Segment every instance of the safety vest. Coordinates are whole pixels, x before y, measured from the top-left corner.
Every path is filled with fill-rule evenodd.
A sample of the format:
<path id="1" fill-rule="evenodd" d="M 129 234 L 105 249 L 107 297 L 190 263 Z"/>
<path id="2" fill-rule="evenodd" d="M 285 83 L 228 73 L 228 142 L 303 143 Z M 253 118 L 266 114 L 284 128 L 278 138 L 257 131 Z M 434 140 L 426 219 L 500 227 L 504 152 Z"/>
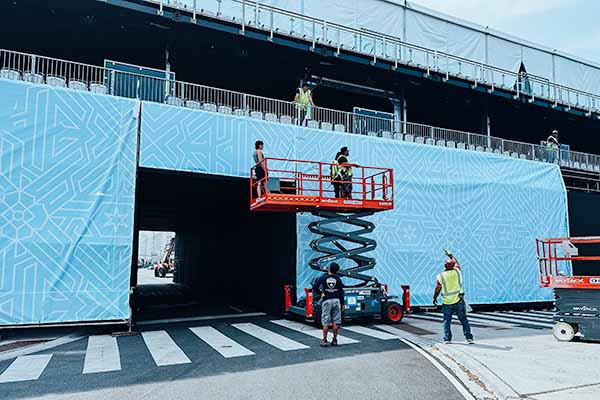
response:
<path id="1" fill-rule="evenodd" d="M 440 273 L 436 277 L 442 288 L 441 292 L 442 296 L 442 303 L 449 305 L 454 304 L 460 301 L 460 294 L 463 293 L 462 282 L 462 276 L 460 271 L 456 269 L 451 270 L 447 270 Z"/>
<path id="2" fill-rule="evenodd" d="M 339 179 L 339 174 L 343 173 L 349 178 L 353 176 L 353 174 L 352 167 L 346 166 L 341 166 L 339 163 L 339 158 L 344 156 L 343 155 L 343 154 L 336 159 L 331 168 L 331 175 L 332 179 L 336 180 Z"/>
<path id="3" fill-rule="evenodd" d="M 307 109 L 307 105 L 310 104 L 311 93 L 310 89 L 305 92 L 300 88 L 298 89 L 299 93 L 299 98 L 296 107 L 300 109 L 305 110 Z"/>
<path id="4" fill-rule="evenodd" d="M 553 136 L 549 136 L 546 141 L 546 148 L 551 149 L 558 149 L 559 147 L 552 139 L 556 140 Z"/>

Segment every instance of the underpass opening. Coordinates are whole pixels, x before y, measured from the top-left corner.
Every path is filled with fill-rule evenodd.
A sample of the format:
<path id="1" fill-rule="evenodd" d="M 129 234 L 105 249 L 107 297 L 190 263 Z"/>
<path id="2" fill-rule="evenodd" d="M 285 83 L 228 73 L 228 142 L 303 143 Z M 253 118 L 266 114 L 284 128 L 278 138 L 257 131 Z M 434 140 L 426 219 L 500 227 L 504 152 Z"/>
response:
<path id="1" fill-rule="evenodd" d="M 136 240 L 141 231 L 175 231 L 173 280 L 166 285 L 144 285 L 140 278 L 139 270 L 132 274 L 132 284 L 135 288 L 133 313 L 135 321 L 219 314 L 233 314 L 246 311 L 261 311 L 279 315 L 284 309 L 283 285 L 295 282 L 296 270 L 296 216 L 292 213 L 253 213 L 249 211 L 249 183 L 247 179 L 203 174 L 140 168 L 138 172 L 136 208 Z"/>

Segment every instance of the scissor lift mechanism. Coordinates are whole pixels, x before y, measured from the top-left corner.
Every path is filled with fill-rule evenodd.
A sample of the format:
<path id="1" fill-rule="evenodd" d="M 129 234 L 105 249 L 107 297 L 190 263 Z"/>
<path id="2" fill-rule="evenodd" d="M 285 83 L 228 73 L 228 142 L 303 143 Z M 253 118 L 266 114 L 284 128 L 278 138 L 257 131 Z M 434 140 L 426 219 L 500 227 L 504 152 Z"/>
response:
<path id="1" fill-rule="evenodd" d="M 554 293 L 556 312 L 553 318 L 556 324 L 553 329 L 554 336 L 560 341 L 570 341 L 578 334 L 583 338 L 590 340 L 600 340 L 600 276 L 574 276 L 568 273 L 571 268 L 571 261 L 600 261 L 600 256 L 586 255 L 579 255 L 578 245 L 600 244 L 600 237 L 573 237 L 569 238 L 558 238 L 536 239 L 536 245 L 539 273 L 539 283 L 541 287 L 553 288 Z"/>
<path id="2" fill-rule="evenodd" d="M 323 254 L 309 261 L 309 267 L 323 273 L 331 262 L 337 261 L 342 267 L 338 273 L 340 276 L 359 280 L 358 284 L 344 289 L 345 301 L 344 319 L 371 317 L 382 318 L 389 323 L 399 323 L 410 307 L 410 287 L 403 285 L 402 305 L 395 300 L 399 297 L 388 294 L 388 287 L 378 282 L 377 278 L 364 273 L 376 266 L 376 259 L 364 255 L 377 247 L 376 241 L 365 236 L 375 230 L 375 224 L 365 219 L 375 213 L 393 208 L 393 173 L 391 169 L 368 167 L 354 167 L 355 173 L 351 183 L 355 189 L 352 199 L 335 198 L 332 184 L 341 182 L 333 181 L 327 174 L 332 164 L 328 163 L 279 159 L 265 159 L 264 164 L 268 172 L 267 187 L 271 192 L 257 197 L 256 186 L 262 181 L 256 181 L 251 171 L 251 209 L 256 211 L 309 212 L 319 219 L 309 223 L 308 229 L 320 237 L 311 241 L 310 245 L 313 250 Z M 294 304 L 294 286 L 285 285 L 285 312 L 320 324 L 320 300 L 313 297 L 312 288 L 304 288 L 305 297 Z"/>

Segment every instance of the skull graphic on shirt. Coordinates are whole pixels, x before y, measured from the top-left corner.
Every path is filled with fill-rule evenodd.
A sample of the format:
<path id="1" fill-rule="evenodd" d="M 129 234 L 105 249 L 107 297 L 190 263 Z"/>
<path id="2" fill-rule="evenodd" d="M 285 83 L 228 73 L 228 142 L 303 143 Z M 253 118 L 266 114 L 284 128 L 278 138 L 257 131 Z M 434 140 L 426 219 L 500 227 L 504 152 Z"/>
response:
<path id="1" fill-rule="evenodd" d="M 334 289 L 336 286 L 336 282 L 337 282 L 335 278 L 331 277 L 327 278 L 326 282 L 329 289 Z"/>

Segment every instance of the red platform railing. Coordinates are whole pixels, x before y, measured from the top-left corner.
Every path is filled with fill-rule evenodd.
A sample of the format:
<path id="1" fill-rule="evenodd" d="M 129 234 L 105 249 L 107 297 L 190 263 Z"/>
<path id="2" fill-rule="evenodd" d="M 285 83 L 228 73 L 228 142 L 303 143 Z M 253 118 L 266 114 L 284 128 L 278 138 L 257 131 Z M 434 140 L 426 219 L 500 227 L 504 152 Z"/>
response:
<path id="1" fill-rule="evenodd" d="M 590 255 L 579 255 L 579 250 L 576 245 L 600 244 L 600 237 L 569 237 L 565 238 L 556 238 L 536 239 L 536 248 L 539 272 L 539 283 L 541 287 L 562 288 L 600 289 L 600 276 L 574 276 L 566 272 L 572 268 L 571 262 L 576 261 L 600 261 L 600 256 Z"/>
<path id="2" fill-rule="evenodd" d="M 347 181 L 331 179 L 331 169 L 338 164 L 327 162 L 297 160 L 278 158 L 267 158 L 259 164 L 266 172 L 266 176 L 261 179 L 256 179 L 256 172 L 257 166 L 252 167 L 250 173 L 250 203 L 251 209 L 270 211 L 305 211 L 315 207 L 342 210 L 358 209 L 393 209 L 394 188 L 393 181 L 393 170 L 389 168 L 374 167 L 349 164 L 341 167 L 351 167 L 353 173 L 351 179 Z M 352 189 L 349 197 L 336 195 L 336 185 L 341 189 L 343 185 L 351 185 Z M 262 193 L 258 196 L 258 184 L 265 186 L 269 193 Z"/>

